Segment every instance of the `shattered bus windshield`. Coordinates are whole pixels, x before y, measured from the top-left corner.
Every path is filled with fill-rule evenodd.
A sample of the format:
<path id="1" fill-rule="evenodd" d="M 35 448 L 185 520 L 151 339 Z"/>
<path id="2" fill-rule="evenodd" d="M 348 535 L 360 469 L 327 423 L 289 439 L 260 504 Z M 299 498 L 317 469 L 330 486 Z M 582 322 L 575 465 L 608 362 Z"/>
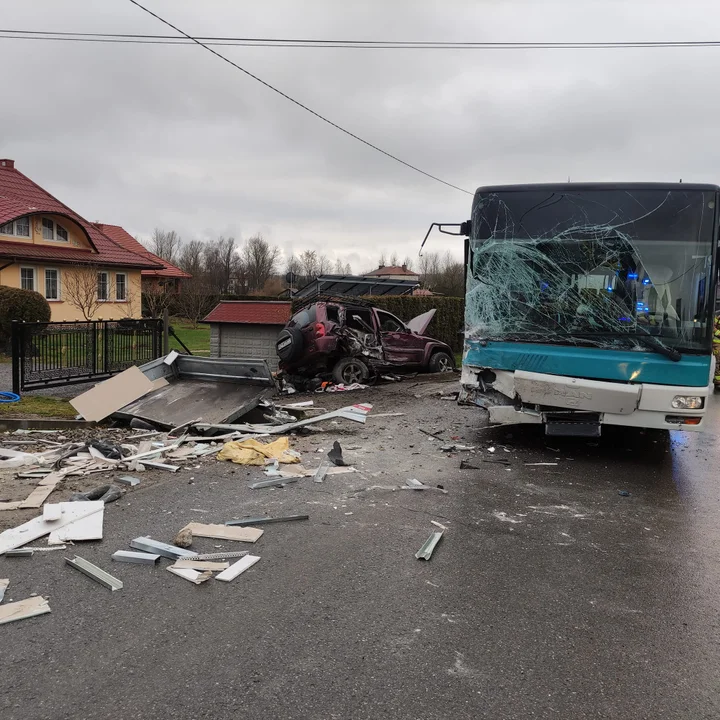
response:
<path id="1" fill-rule="evenodd" d="M 479 191 L 474 200 L 468 259 L 466 322 L 467 338 L 555 343 L 648 350 L 651 335 L 657 347 L 690 352 L 708 352 L 710 345 L 713 238 L 716 198 L 713 191 L 648 189 L 632 190 L 593 188 L 563 191 L 534 189 Z"/>

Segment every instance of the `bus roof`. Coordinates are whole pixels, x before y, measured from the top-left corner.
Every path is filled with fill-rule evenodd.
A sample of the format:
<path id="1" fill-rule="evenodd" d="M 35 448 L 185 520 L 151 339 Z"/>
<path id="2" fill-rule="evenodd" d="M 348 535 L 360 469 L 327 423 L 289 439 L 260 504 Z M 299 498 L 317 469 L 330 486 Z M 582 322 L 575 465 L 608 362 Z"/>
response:
<path id="1" fill-rule="evenodd" d="M 555 192 L 569 192 L 599 190 L 637 191 L 646 190 L 675 191 L 695 191 L 716 192 L 720 191 L 720 186 L 712 184 L 685 183 L 639 182 L 614 183 L 610 182 L 597 182 L 593 183 L 574 183 L 522 184 L 487 186 L 478 187 L 475 194 L 482 194 L 504 192 L 540 191 Z"/>

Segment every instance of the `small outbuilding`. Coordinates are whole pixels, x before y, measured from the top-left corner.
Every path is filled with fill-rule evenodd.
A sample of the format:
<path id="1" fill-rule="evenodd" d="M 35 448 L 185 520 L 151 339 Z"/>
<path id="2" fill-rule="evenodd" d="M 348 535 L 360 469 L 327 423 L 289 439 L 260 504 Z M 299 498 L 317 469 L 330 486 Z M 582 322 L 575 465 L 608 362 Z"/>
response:
<path id="1" fill-rule="evenodd" d="M 291 302 L 275 301 L 221 301 L 203 321 L 210 324 L 210 348 L 212 357 L 258 358 L 267 360 L 271 370 L 277 370 L 278 360 L 276 352 L 276 343 L 279 333 L 291 317 L 292 307 Z"/>

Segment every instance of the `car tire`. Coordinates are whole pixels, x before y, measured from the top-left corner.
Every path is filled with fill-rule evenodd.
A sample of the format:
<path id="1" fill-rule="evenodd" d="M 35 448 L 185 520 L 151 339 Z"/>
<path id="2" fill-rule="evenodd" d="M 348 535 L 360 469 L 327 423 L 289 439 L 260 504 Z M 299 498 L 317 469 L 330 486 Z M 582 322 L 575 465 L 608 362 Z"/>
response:
<path id="1" fill-rule="evenodd" d="M 369 377 L 369 371 L 367 366 L 362 360 L 352 357 L 347 357 L 338 361 L 333 368 L 332 373 L 333 381 L 337 384 L 349 385 L 353 383 L 363 383 L 367 381 Z"/>
<path id="2" fill-rule="evenodd" d="M 428 372 L 433 373 L 451 372 L 454 368 L 454 363 L 452 358 L 445 352 L 436 352 L 431 357 L 428 364 Z"/>
<path id="3" fill-rule="evenodd" d="M 285 328 L 279 333 L 276 345 L 276 351 L 279 358 L 285 362 L 289 362 L 299 357 L 302 352 L 304 339 L 301 331 L 297 328 Z"/>

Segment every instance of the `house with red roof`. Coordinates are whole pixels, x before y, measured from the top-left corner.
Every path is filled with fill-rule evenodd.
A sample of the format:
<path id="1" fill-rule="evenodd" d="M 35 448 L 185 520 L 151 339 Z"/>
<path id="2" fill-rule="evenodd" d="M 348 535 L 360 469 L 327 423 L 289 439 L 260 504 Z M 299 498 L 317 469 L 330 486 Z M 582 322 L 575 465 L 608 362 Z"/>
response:
<path id="1" fill-rule="evenodd" d="M 191 279 L 192 275 L 169 262 L 153 254 L 123 228 L 115 225 L 96 223 L 96 227 L 108 237 L 127 250 L 132 252 L 160 265 L 160 268 L 142 270 L 141 275 L 143 288 L 146 292 L 149 288 L 158 289 L 163 289 L 167 292 L 176 293 L 180 291 L 182 281 Z"/>
<path id="2" fill-rule="evenodd" d="M 0 285 L 37 291 L 49 301 L 52 321 L 68 320 L 141 318 L 142 301 L 141 272 L 146 271 L 162 271 L 165 267 L 156 257 L 126 247 L 112 238 L 98 226 L 88 221 L 19 171 L 11 159 L 0 159 Z"/>
<path id="3" fill-rule="evenodd" d="M 412 280 L 418 283 L 420 278 L 418 274 L 408 269 L 407 265 L 403 264 L 402 266 L 381 266 L 375 270 L 365 274 L 365 277 L 379 277 L 384 279 L 401 280 Z"/>
<path id="4" fill-rule="evenodd" d="M 221 301 L 203 321 L 210 324 L 210 348 L 212 357 L 230 357 L 261 358 L 267 360 L 271 370 L 276 370 L 278 365 L 276 343 L 280 332 L 292 316 L 292 303 L 283 301 Z"/>

